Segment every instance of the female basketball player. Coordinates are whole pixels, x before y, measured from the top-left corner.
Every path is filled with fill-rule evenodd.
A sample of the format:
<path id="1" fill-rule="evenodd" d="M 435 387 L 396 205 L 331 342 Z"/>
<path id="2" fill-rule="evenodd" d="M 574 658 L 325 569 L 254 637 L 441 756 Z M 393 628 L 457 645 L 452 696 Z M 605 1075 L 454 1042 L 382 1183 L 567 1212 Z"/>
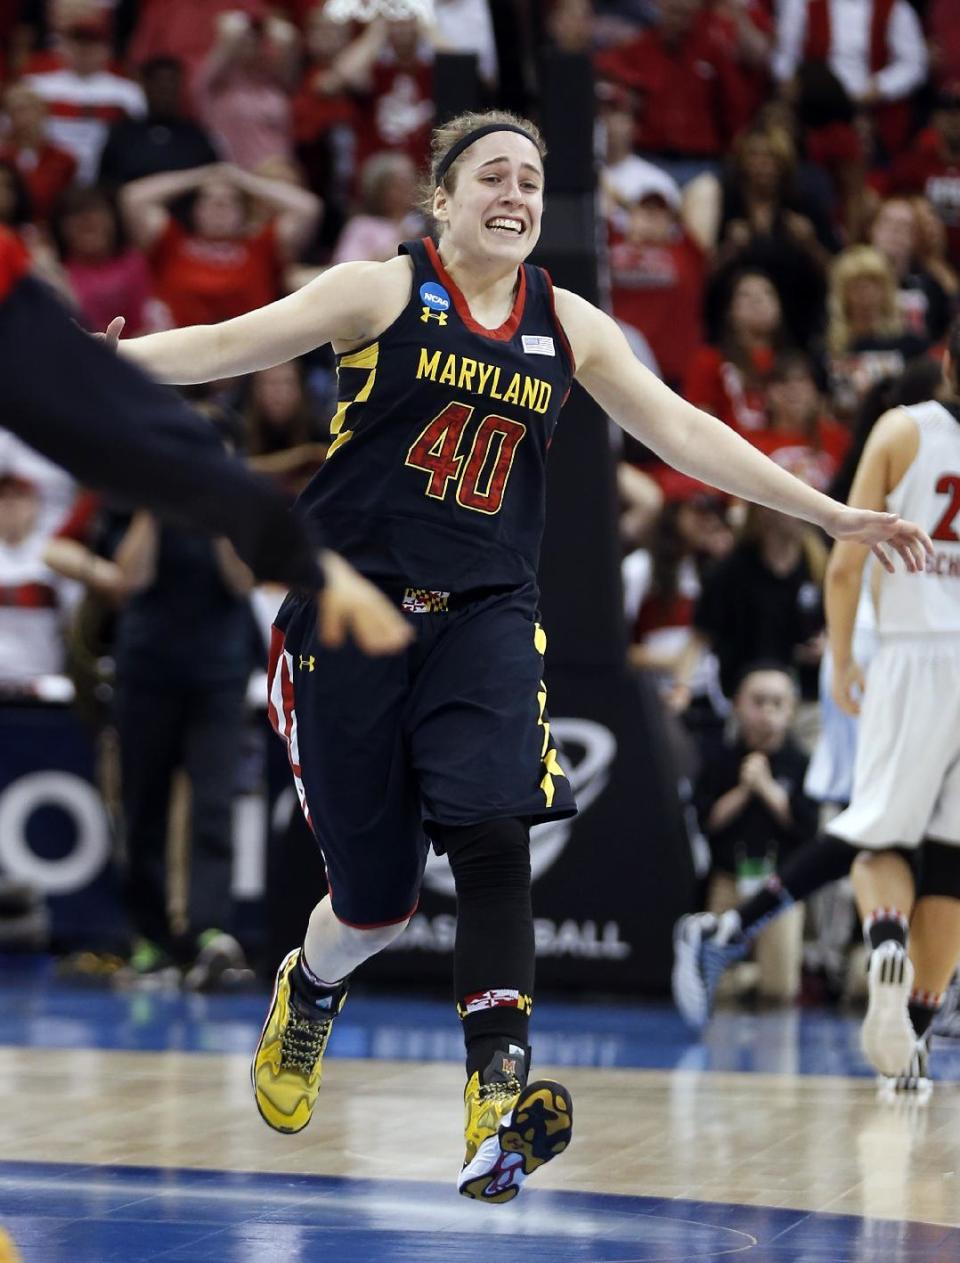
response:
<path id="1" fill-rule="evenodd" d="M 895 516 L 844 508 L 789 476 L 715 419 L 686 404 L 638 363 L 613 320 L 573 293 L 553 290 L 548 275 L 524 262 L 539 238 L 544 193 L 543 142 L 534 125 L 506 114 L 462 115 L 435 132 L 431 168 L 432 209 L 440 239 L 407 242 L 388 263 L 343 263 L 281 301 L 221 325 L 177 330 L 124 343 L 124 353 L 164 382 L 200 382 L 266 368 L 331 340 L 338 358 L 339 400 L 328 461 L 301 497 L 302 512 L 319 518 L 346 558 L 395 600 L 417 632 L 406 654 L 370 662 L 349 646 L 331 653 L 318 642 L 310 596 L 293 592 L 278 615 L 271 668 L 270 713 L 288 748 L 301 802 L 323 852 L 331 889 L 312 914 L 303 946 L 283 961 L 252 1071 L 258 1109 L 274 1129 L 295 1133 L 308 1123 L 319 1089 L 322 1056 L 351 971 L 398 936 L 415 910 L 428 842 L 450 858 L 459 902 L 453 978 L 467 1048 L 466 1155 L 458 1186 L 465 1195 L 499 1203 L 515 1196 L 524 1178 L 567 1146 L 573 1121 L 569 1094 L 558 1083 L 527 1083 L 534 963 L 529 854 L 530 824 L 576 811 L 552 741 L 541 680 L 545 635 L 536 622 L 536 571 L 544 508 L 544 464 L 550 436 L 574 376 L 627 432 L 688 474 L 871 546 L 892 566 L 884 540 L 916 571 L 929 544 L 921 530 Z"/>

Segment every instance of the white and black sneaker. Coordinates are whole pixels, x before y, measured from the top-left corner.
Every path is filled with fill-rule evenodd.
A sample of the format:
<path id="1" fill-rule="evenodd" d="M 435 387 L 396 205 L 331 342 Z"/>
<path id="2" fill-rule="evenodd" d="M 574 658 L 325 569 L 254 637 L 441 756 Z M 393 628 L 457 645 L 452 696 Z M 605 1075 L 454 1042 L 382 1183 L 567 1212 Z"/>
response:
<path id="1" fill-rule="evenodd" d="M 914 969 L 904 946 L 892 939 L 882 943 L 871 952 L 868 963 L 868 1007 L 861 1031 L 861 1047 L 869 1063 L 884 1076 L 896 1078 L 907 1073 L 916 1049 L 917 1038 L 909 1017 L 908 1004 L 913 985 Z"/>
<path id="2" fill-rule="evenodd" d="M 932 1081 L 929 1074 L 929 1064 L 930 1050 L 927 1036 L 917 1039 L 910 1062 L 905 1072 L 893 1077 L 882 1076 L 880 1086 L 881 1094 L 885 1096 L 911 1096 L 922 1101 L 931 1095 L 932 1089 Z"/>
<path id="3" fill-rule="evenodd" d="M 749 945 L 740 928 L 739 914 L 732 910 L 717 917 L 709 912 L 690 914 L 679 919 L 674 928 L 674 960 L 671 980 L 674 1003 L 687 1024 L 699 1032 L 706 1026 L 711 1016 L 717 989 L 724 972 L 746 955 Z"/>

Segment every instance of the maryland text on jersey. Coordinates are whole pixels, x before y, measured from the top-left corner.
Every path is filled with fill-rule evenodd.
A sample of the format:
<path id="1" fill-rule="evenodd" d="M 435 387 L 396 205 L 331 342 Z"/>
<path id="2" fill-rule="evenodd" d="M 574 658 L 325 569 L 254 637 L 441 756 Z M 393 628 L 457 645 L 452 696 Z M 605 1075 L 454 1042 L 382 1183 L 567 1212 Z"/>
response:
<path id="1" fill-rule="evenodd" d="M 518 372 L 513 372 L 508 380 L 500 367 L 473 358 L 439 350 L 431 352 L 425 347 L 420 347 L 416 377 L 469 392 L 484 395 L 501 402 L 514 404 L 540 414 L 548 412 L 553 387 L 550 382 Z"/>

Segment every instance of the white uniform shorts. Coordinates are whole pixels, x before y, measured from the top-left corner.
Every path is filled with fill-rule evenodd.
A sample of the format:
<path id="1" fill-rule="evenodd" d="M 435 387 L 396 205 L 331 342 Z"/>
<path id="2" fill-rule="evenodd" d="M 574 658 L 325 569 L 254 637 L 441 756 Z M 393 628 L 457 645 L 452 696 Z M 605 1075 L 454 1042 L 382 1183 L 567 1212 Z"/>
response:
<path id="1" fill-rule="evenodd" d="M 830 822 L 829 833 L 862 848 L 917 847 L 926 837 L 960 846 L 960 638 L 944 637 L 890 639 L 882 642 L 868 668 L 860 720 L 851 805 Z"/>

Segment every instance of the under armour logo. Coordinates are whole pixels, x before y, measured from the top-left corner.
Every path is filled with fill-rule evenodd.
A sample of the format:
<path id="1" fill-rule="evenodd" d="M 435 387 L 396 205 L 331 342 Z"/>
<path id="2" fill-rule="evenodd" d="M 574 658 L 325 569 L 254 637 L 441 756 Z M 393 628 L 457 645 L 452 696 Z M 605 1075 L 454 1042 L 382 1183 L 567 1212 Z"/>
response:
<path id="1" fill-rule="evenodd" d="M 432 311 L 428 306 L 422 307 L 421 322 L 427 323 L 430 319 L 434 319 L 442 326 L 447 325 L 448 315 L 446 311 Z"/>
<path id="2" fill-rule="evenodd" d="M 313 655 L 306 657 L 299 655 L 299 665 L 301 670 L 305 669 L 310 672 L 314 672 L 315 662 L 315 658 Z"/>

